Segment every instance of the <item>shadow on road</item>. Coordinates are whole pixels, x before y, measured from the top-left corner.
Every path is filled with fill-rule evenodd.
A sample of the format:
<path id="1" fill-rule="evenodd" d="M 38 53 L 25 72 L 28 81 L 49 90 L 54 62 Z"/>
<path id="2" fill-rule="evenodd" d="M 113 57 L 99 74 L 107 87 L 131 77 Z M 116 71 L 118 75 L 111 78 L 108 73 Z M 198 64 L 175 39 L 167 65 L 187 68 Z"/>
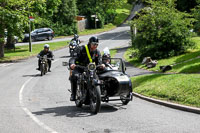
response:
<path id="1" fill-rule="evenodd" d="M 41 75 L 39 74 L 35 74 L 31 75 L 24 75 L 21 77 L 37 77 Z"/>
<path id="2" fill-rule="evenodd" d="M 70 58 L 72 56 L 62 56 L 59 58 Z"/>
<path id="3" fill-rule="evenodd" d="M 75 106 L 59 106 L 61 107 L 48 108 L 44 108 L 44 111 L 32 112 L 32 113 L 36 115 L 40 115 L 53 114 L 51 113 L 56 114 L 53 116 L 58 116 L 75 117 L 87 117 L 92 116 L 95 114 L 91 113 L 90 108 L 89 106 L 84 106 L 81 108 L 79 108 Z M 112 105 L 105 104 L 101 106 L 101 109 L 99 113 L 107 113 L 114 112 L 120 109 L 126 109 L 121 106 L 116 104 Z"/>

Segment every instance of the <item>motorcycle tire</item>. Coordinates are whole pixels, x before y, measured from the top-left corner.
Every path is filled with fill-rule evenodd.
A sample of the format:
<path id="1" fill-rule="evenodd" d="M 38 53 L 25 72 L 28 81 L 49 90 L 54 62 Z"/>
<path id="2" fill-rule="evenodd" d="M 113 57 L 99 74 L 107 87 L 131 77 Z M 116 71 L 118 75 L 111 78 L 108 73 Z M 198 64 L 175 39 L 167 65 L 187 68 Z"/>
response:
<path id="1" fill-rule="evenodd" d="M 42 63 L 40 67 L 41 75 L 42 77 L 44 74 L 44 65 Z"/>
<path id="2" fill-rule="evenodd" d="M 129 98 L 130 99 L 125 99 L 123 98 L 124 96 L 120 96 L 120 98 L 122 102 L 123 105 L 127 105 L 131 100 L 132 98 L 132 94 L 130 94 L 126 96 L 125 97 L 125 98 Z"/>
<path id="3" fill-rule="evenodd" d="M 46 63 L 44 66 L 45 69 L 44 74 L 45 75 L 46 74 L 48 70 L 47 71 L 48 67 Z"/>
<path id="4" fill-rule="evenodd" d="M 75 100 L 76 107 L 82 107 L 82 103 L 81 99 L 82 95 L 81 86 L 79 85 L 77 85 L 76 93 Z"/>
<path id="5" fill-rule="evenodd" d="M 90 99 L 90 108 L 92 112 L 92 113 L 96 114 L 100 111 L 101 105 L 101 93 L 100 86 L 96 86 L 91 90 Z"/>

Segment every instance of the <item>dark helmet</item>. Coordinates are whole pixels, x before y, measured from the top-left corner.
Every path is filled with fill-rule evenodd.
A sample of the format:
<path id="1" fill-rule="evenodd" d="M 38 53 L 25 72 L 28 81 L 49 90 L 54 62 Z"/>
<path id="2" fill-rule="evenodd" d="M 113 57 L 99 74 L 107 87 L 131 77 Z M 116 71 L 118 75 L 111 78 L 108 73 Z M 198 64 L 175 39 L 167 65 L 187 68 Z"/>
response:
<path id="1" fill-rule="evenodd" d="M 97 37 L 93 36 L 91 38 L 90 36 L 89 43 L 89 44 L 94 43 L 99 43 L 99 39 Z"/>
<path id="2" fill-rule="evenodd" d="M 77 39 L 80 37 L 76 34 L 74 34 L 74 38 Z"/>

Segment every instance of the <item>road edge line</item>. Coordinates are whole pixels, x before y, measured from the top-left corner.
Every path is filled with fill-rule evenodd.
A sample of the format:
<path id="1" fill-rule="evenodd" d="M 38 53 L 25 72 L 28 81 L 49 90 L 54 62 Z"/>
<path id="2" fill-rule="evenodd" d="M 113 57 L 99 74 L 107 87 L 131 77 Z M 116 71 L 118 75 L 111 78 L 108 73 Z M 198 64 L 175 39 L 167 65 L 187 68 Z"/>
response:
<path id="1" fill-rule="evenodd" d="M 29 78 L 25 83 L 24 83 L 20 89 L 19 94 L 19 102 L 21 107 L 28 116 L 38 125 L 44 129 L 52 133 L 59 133 L 57 132 L 51 128 L 49 127 L 38 119 L 38 118 L 33 115 L 30 110 L 27 109 L 29 108 L 26 108 L 23 102 L 23 91 L 25 87 L 34 77 Z"/>

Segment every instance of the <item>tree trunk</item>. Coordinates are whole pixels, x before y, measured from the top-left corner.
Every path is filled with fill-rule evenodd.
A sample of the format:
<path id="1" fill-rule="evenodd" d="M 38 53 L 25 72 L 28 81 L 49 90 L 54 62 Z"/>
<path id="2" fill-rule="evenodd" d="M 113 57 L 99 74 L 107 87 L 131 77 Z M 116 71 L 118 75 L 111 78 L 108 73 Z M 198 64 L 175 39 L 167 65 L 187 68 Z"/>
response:
<path id="1" fill-rule="evenodd" d="M 4 29 L 2 24 L 0 22 L 0 58 L 3 57 L 4 57 Z"/>
<path id="2" fill-rule="evenodd" d="M 14 47 L 14 36 L 12 34 L 11 30 L 8 30 L 7 37 L 7 39 L 6 48 L 11 49 L 15 48 Z"/>

